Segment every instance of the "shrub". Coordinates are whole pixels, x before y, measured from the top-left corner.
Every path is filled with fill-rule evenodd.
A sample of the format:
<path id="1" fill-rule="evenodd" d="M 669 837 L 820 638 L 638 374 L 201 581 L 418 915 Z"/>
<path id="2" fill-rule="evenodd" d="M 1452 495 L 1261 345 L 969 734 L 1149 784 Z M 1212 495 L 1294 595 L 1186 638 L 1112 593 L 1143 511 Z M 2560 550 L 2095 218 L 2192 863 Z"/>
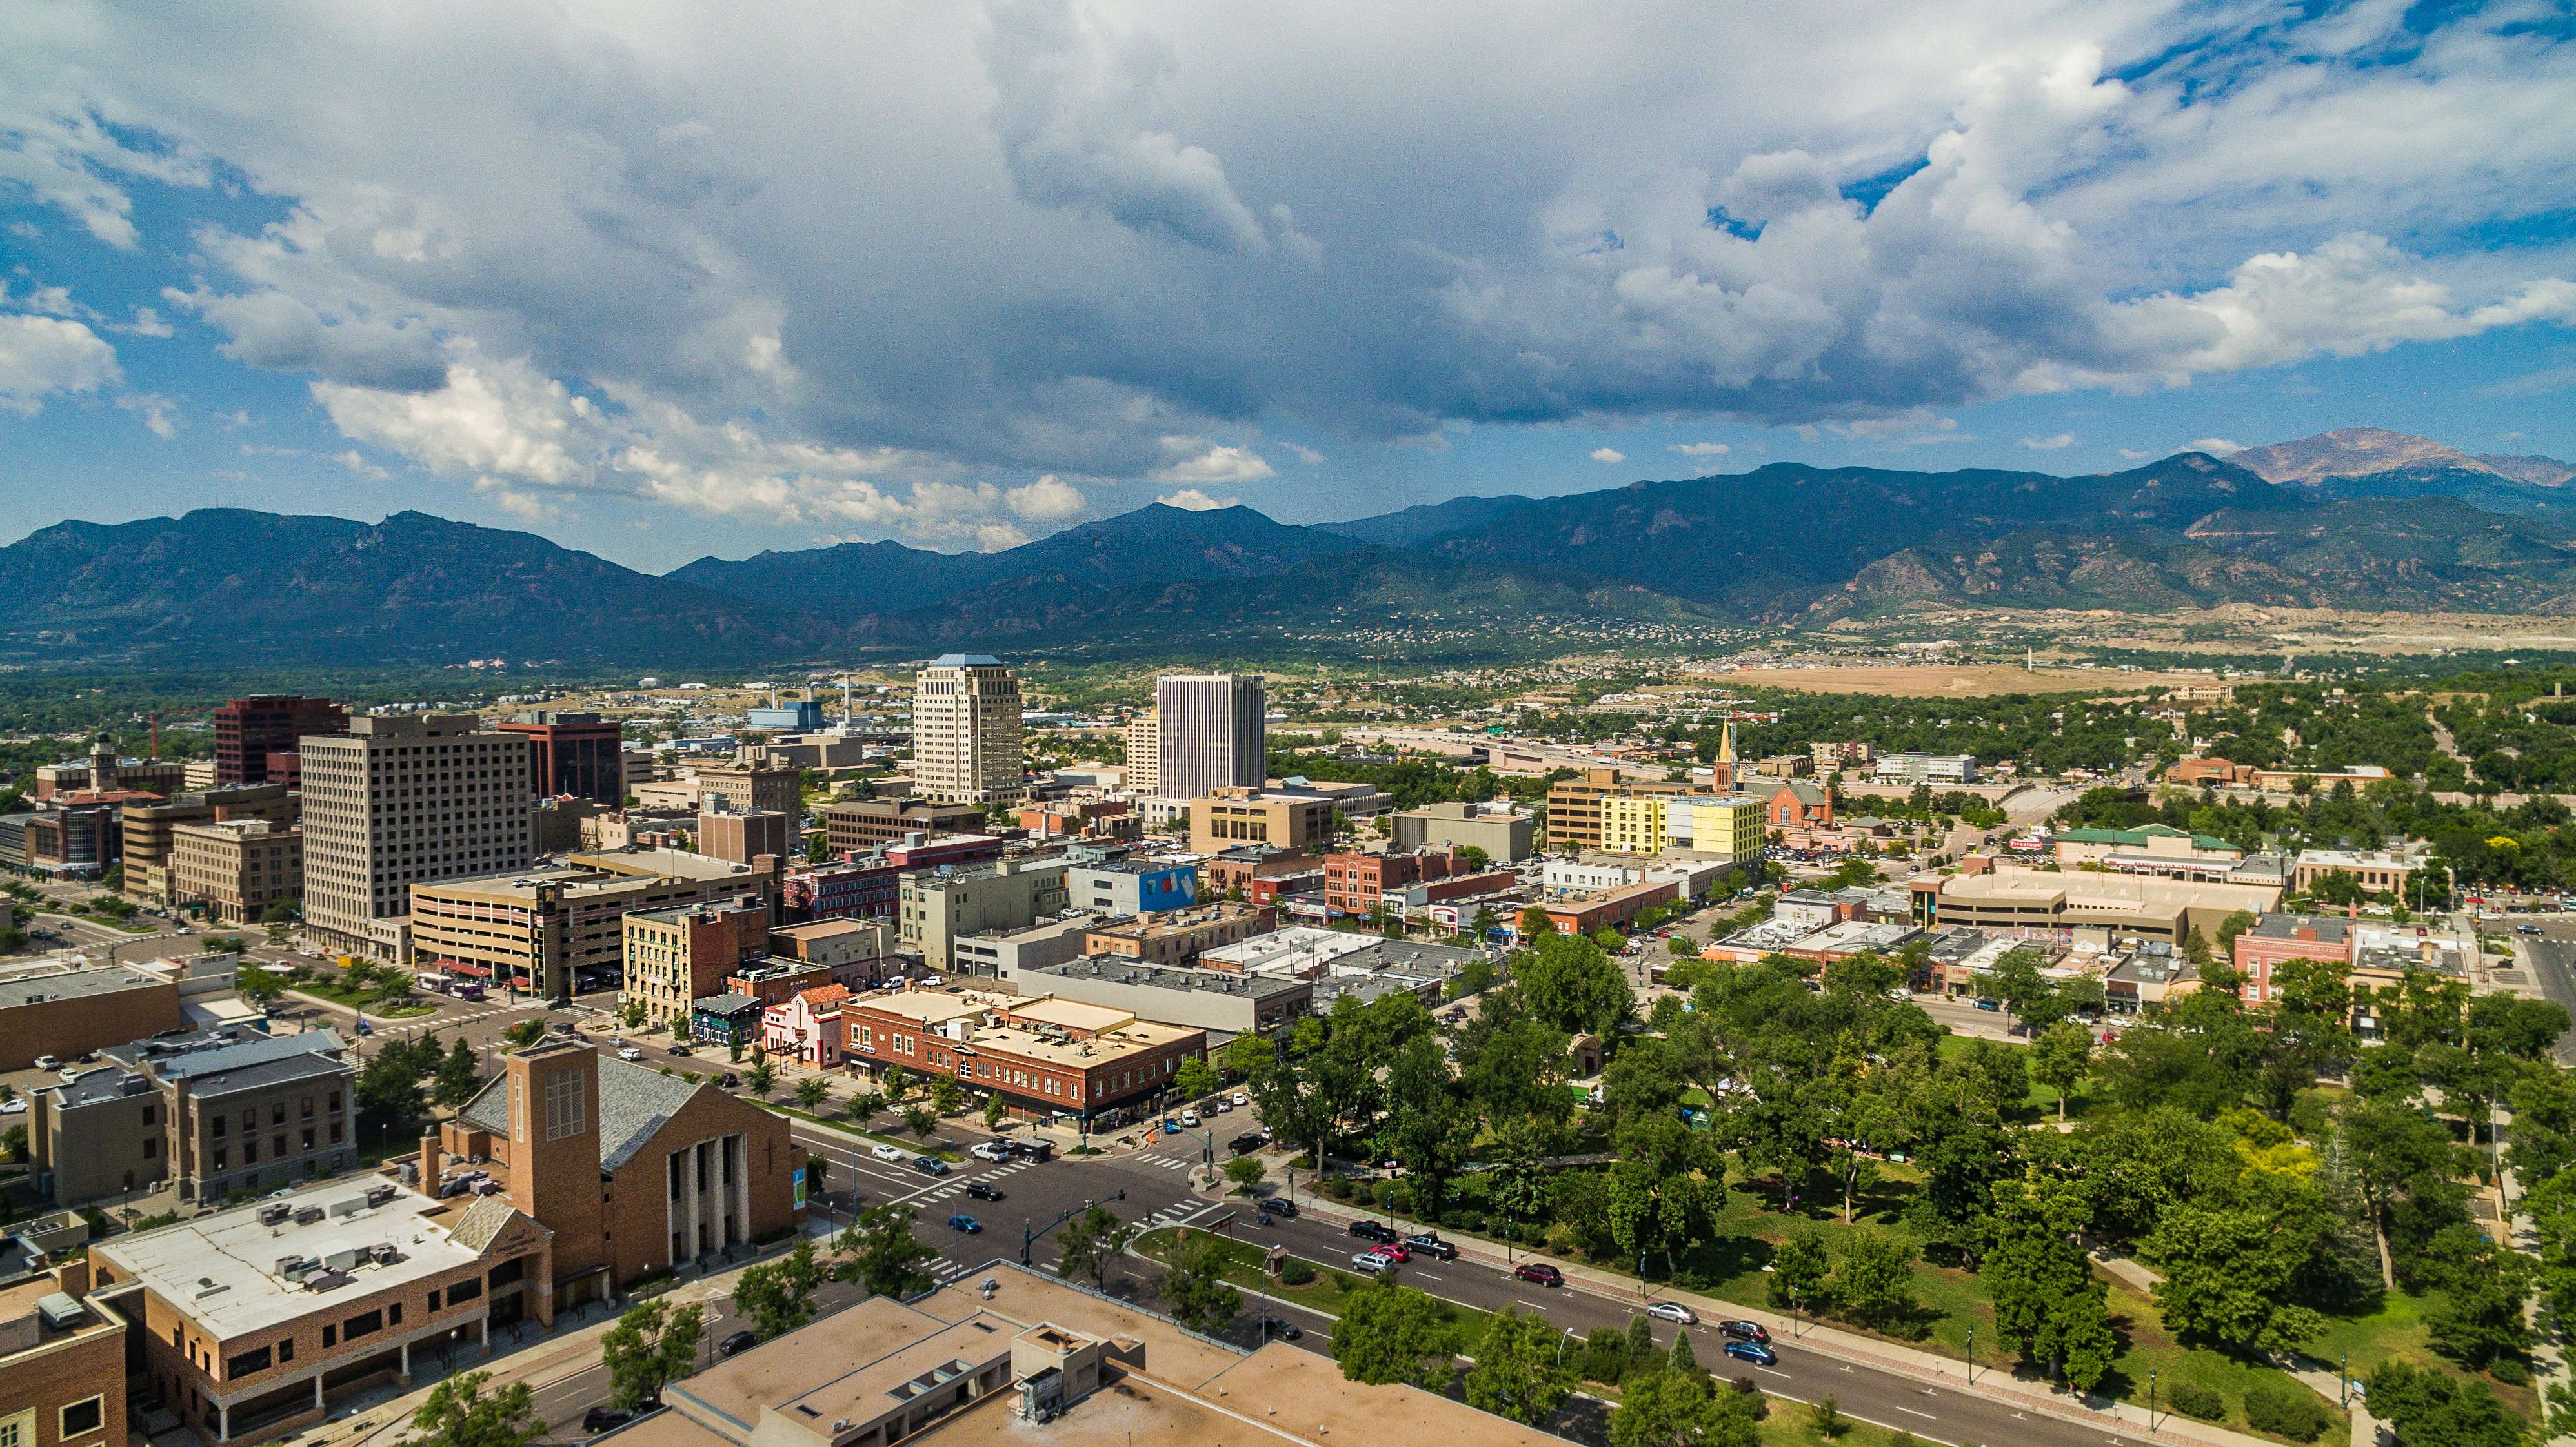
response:
<path id="1" fill-rule="evenodd" d="M 2248 1389 L 2243 1400 L 2248 1424 L 2258 1430 L 2304 1442 L 2316 1439 L 2331 1423 L 2330 1413 L 2313 1393 L 2301 1387 L 2261 1384 Z"/>
<path id="2" fill-rule="evenodd" d="M 1279 1275 L 1281 1282 L 1289 1286 L 1301 1286 L 1309 1284 L 1316 1279 L 1316 1269 L 1310 1264 L 1293 1256 L 1282 1261 Z"/>
<path id="3" fill-rule="evenodd" d="M 1443 1215 L 1442 1224 L 1453 1230 L 1481 1233 L 1486 1229 L 1486 1219 L 1482 1211 L 1466 1207 L 1454 1207 Z"/>
<path id="4" fill-rule="evenodd" d="M 1595 1327 L 1586 1338 L 1580 1360 L 1582 1376 L 1590 1380 L 1616 1386 L 1625 1374 L 1628 1364 L 1626 1333 L 1618 1327 Z"/>
<path id="5" fill-rule="evenodd" d="M 1327 1197 L 1338 1202 L 1348 1202 L 1353 1194 L 1353 1186 L 1349 1177 L 1335 1176 L 1326 1179 L 1321 1188 Z"/>
<path id="6" fill-rule="evenodd" d="M 2218 1421 L 2226 1416 L 2227 1409 L 2224 1397 L 2216 1390 L 2188 1381 L 2177 1381 L 2165 1390 L 2166 1403 L 2171 1409 L 2205 1421 Z"/>
<path id="7" fill-rule="evenodd" d="M 2529 1371 L 2522 1362 L 2509 1358 L 2499 1358 L 2490 1365 L 2489 1372 L 2497 1381 L 2513 1386 L 2527 1386 L 2531 1380 Z"/>

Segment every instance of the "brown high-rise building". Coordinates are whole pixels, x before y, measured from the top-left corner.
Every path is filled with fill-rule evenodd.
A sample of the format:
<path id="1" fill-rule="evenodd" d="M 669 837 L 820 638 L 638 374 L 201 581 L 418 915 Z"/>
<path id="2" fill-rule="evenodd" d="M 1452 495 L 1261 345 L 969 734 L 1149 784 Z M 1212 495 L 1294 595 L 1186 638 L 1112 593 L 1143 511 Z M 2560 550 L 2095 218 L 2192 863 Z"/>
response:
<path id="1" fill-rule="evenodd" d="M 517 714 L 496 724 L 498 729 L 529 737 L 530 794 L 538 798 L 569 796 L 592 800 L 613 808 L 621 806 L 625 795 L 621 747 L 622 727 L 619 721 L 588 712 L 541 711 Z"/>
<path id="2" fill-rule="evenodd" d="M 348 710 L 326 698 L 259 696 L 231 700 L 214 711 L 216 778 L 219 785 L 267 783 L 270 753 L 296 751 L 304 736 L 346 736 L 350 731 Z"/>
<path id="3" fill-rule="evenodd" d="M 713 810 L 698 814 L 698 853 L 740 864 L 748 864 L 765 854 L 787 859 L 793 837 L 787 815 L 774 810 Z"/>

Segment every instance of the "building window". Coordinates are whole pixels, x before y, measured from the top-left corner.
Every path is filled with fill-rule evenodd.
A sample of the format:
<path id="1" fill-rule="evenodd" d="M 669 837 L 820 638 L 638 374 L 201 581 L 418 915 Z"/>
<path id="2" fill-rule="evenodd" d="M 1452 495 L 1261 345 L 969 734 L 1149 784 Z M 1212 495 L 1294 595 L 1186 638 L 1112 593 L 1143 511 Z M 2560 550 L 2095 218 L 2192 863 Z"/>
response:
<path id="1" fill-rule="evenodd" d="M 240 1378 L 268 1369 L 271 1364 L 271 1349 L 265 1345 L 227 1359 L 225 1373 L 227 1380 Z"/>
<path id="2" fill-rule="evenodd" d="M 295 1341 L 291 1338 L 281 1340 L 278 1344 L 276 1352 L 277 1360 L 281 1363 L 286 1363 L 294 1360 L 295 1348 Z"/>
<path id="3" fill-rule="evenodd" d="M 345 1336 L 352 1341 L 382 1329 L 384 1324 L 382 1311 L 369 1311 L 348 1319 L 345 1324 Z"/>
<path id="4" fill-rule="evenodd" d="M 482 1283 L 478 1280 L 468 1279 L 453 1283 L 447 1290 L 447 1299 L 451 1307 L 476 1299 L 481 1295 Z"/>
<path id="5" fill-rule="evenodd" d="M 337 1344 L 337 1326 L 327 1324 L 323 1326 L 321 1343 L 324 1348 L 329 1349 Z"/>
<path id="6" fill-rule="evenodd" d="M 582 1079 L 578 1070 L 568 1070 L 551 1075 L 545 1083 L 544 1094 L 547 1140 L 557 1140 L 580 1132 L 584 1127 Z"/>
<path id="7" fill-rule="evenodd" d="M 387 1317 L 389 1324 L 399 1326 L 403 1319 L 403 1307 L 401 1302 L 389 1303 L 387 1310 Z"/>
<path id="8" fill-rule="evenodd" d="M 67 1441 L 73 1438 L 99 1432 L 104 1427 L 103 1396 L 93 1396 L 60 1409 L 58 1441 Z"/>
<path id="9" fill-rule="evenodd" d="M 147 1137 L 141 1141 L 143 1157 L 147 1159 L 157 1158 L 157 1138 Z"/>
<path id="10" fill-rule="evenodd" d="M 441 1290 L 433 1288 L 428 1292 L 427 1301 L 427 1309 L 434 1313 L 441 1309 Z"/>

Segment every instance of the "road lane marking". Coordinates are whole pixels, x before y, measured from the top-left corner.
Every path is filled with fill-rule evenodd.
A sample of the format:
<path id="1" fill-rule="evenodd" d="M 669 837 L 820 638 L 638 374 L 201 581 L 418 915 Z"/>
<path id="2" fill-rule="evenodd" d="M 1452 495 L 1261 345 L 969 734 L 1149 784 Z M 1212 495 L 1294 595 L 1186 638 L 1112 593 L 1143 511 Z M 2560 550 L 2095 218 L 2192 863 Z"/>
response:
<path id="1" fill-rule="evenodd" d="M 1757 1364 L 1754 1369 L 1773 1375 L 1781 1376 L 1787 1379 L 1791 1374 L 1760 1366 Z"/>
<path id="2" fill-rule="evenodd" d="M 1900 1405 L 1896 1409 L 1929 1420 L 1938 1420 L 1936 1415 L 1909 1408 L 1905 1408 Z"/>

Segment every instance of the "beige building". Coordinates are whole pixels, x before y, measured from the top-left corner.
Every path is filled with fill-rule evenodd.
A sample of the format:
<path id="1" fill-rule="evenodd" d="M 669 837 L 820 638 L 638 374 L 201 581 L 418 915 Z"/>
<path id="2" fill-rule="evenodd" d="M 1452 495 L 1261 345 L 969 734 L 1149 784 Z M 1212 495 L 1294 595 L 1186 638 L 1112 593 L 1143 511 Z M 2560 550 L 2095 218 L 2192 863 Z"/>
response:
<path id="1" fill-rule="evenodd" d="M 131 801 L 121 807 L 125 897 L 140 904 L 167 905 L 177 902 L 172 893 L 170 872 L 175 830 L 183 826 L 258 819 L 293 829 L 300 813 L 300 795 L 281 782 L 208 789 L 177 795 L 165 802 Z"/>
<path id="2" fill-rule="evenodd" d="M 697 851 L 733 863 L 750 864 L 764 854 L 784 860 L 790 856 L 795 837 L 792 826 L 793 816 L 774 810 L 737 811 L 729 810 L 703 812 L 697 816 Z"/>
<path id="3" fill-rule="evenodd" d="M 960 938 L 990 930 L 1024 928 L 1042 916 L 1061 912 L 1070 903 L 1066 876 L 1071 866 L 1061 860 L 1036 863 L 1002 860 L 986 866 L 953 870 L 907 870 L 898 877 L 898 941 L 903 951 L 920 955 L 935 972 L 956 969 L 955 944 Z"/>
<path id="4" fill-rule="evenodd" d="M 254 820 L 181 826 L 173 832 L 169 897 L 174 904 L 201 903 L 221 922 L 238 925 L 257 923 L 272 904 L 300 901 L 303 889 L 303 837 L 299 829 Z"/>
<path id="5" fill-rule="evenodd" d="M 802 815 L 801 771 L 792 765 L 770 761 L 764 750 L 744 747 L 731 760 L 697 765 L 693 773 L 700 792 L 698 806 L 702 811 L 775 812 L 785 817 L 791 830 Z"/>
<path id="6" fill-rule="evenodd" d="M 410 909 L 412 886 L 524 870 L 532 858 L 527 737 L 484 728 L 473 715 L 366 715 L 352 720 L 350 735 L 308 737 L 301 748 L 307 927 L 343 951 L 398 959 L 401 917 Z"/>
<path id="7" fill-rule="evenodd" d="M 1315 796 L 1271 794 L 1256 788 L 1226 787 L 1189 802 L 1191 851 L 1200 854 L 1214 854 L 1249 843 L 1270 845 L 1319 854 L 1332 846 L 1335 809 L 1330 799 Z"/>
<path id="8" fill-rule="evenodd" d="M 275 1190 L 354 1167 L 354 1069 L 341 1059 L 343 1043 L 331 1029 L 274 1037 L 221 1027 L 186 1035 L 141 1039 L 103 1051 L 104 1064 L 33 1096 L 28 1118 L 31 1151 L 40 1170 L 52 1174 L 56 1201 L 71 1206 L 172 1181 L 181 1201 L 218 1202 L 230 1194 Z"/>
<path id="9" fill-rule="evenodd" d="M 2056 937 L 2081 926 L 2107 926 L 2120 934 L 2181 944 L 2196 927 L 2205 939 L 2214 942 L 2221 923 L 2239 909 L 2259 915 L 2276 908 L 2280 895 L 2278 887 L 2185 881 L 2140 875 L 1999 870 L 1988 874 L 1952 876 L 1942 881 L 1935 909 L 1935 924 Z"/>
<path id="10" fill-rule="evenodd" d="M 1219 902 L 1198 907 L 1113 921 L 1092 928 L 1086 935 L 1084 948 L 1086 956 L 1115 956 L 1148 964 L 1173 965 L 1190 963 L 1204 950 L 1233 945 L 1269 931 L 1273 915 L 1269 907 L 1230 902 Z"/>
<path id="11" fill-rule="evenodd" d="M 703 903 L 752 893 L 774 908 L 778 875 L 685 851 L 663 849 L 572 855 L 565 867 L 416 886 L 410 903 L 410 960 L 418 966 L 485 978 L 498 985 L 560 999 L 585 988 L 603 988 L 623 978 L 624 916 L 632 912 Z"/>
<path id="12" fill-rule="evenodd" d="M 1205 675 L 1162 675 L 1156 681 L 1157 794 L 1192 801 L 1227 788 L 1260 786 L 1267 777 L 1265 680 L 1259 675 L 1209 674 Z"/>
<path id="13" fill-rule="evenodd" d="M 1024 793 L 1022 702 L 1017 674 L 993 655 L 954 653 L 941 656 L 917 675 L 913 700 L 914 791 L 927 802 L 983 805 L 1017 799 Z"/>
<path id="14" fill-rule="evenodd" d="M 1126 764 L 1123 783 L 1130 791 L 1143 796 L 1160 795 L 1160 754 L 1158 714 L 1151 708 L 1130 721 L 1125 731 Z"/>
<path id="15" fill-rule="evenodd" d="M 1403 853 L 1443 845 L 1453 850 L 1470 846 L 1483 850 L 1491 861 L 1514 864 L 1532 855 L 1534 844 L 1534 815 L 1529 811 L 1469 802 L 1444 802 L 1395 813 L 1391 816 L 1392 848 Z"/>
<path id="16" fill-rule="evenodd" d="M 693 1000 L 724 992 L 726 978 L 768 955 L 771 910 L 757 895 L 732 900 L 630 912 L 624 916 L 622 1004 L 642 1004 L 647 1022 L 663 1027 L 679 1021 L 684 1034 Z"/>

